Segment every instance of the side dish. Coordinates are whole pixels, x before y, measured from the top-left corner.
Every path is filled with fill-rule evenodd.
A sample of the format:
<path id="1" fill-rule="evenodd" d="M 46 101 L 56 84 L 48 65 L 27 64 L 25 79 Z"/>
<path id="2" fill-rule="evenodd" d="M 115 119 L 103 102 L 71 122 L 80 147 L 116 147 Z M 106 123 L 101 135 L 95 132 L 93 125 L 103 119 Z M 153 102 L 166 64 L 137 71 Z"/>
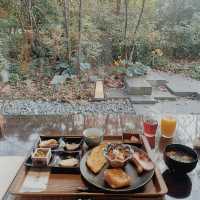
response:
<path id="1" fill-rule="evenodd" d="M 32 161 L 34 166 L 46 166 L 48 165 L 51 158 L 51 149 L 49 148 L 37 148 L 32 155 Z"/>
<path id="2" fill-rule="evenodd" d="M 98 146 L 94 148 L 93 148 L 90 154 L 87 159 L 87 162 L 86 163 L 88 167 L 92 172 L 96 174 L 96 173 L 100 172 L 100 171 L 104 165 L 105 165 L 107 161 L 105 157 L 104 156 L 103 151 L 106 145 L 107 144 L 102 144 Z"/>
<path id="3" fill-rule="evenodd" d="M 67 158 L 69 159 L 61 160 L 59 161 L 59 165 L 63 167 L 74 167 L 74 166 L 78 165 L 79 162 L 78 159 L 74 158 Z"/>
<path id="4" fill-rule="evenodd" d="M 115 168 L 123 167 L 126 163 L 132 156 L 132 151 L 130 145 L 122 144 L 108 144 L 105 149 L 104 151 L 104 155 L 108 161 L 111 166 Z"/>
<path id="5" fill-rule="evenodd" d="M 79 143 L 66 143 L 65 148 L 70 151 L 73 151 L 78 149 L 80 145 Z"/>
<path id="6" fill-rule="evenodd" d="M 194 161 L 193 157 L 188 154 L 188 153 L 181 151 L 176 151 L 172 150 L 168 152 L 165 153 L 172 159 L 180 162 L 189 163 L 193 161 Z"/>
<path id="7" fill-rule="evenodd" d="M 59 144 L 58 143 L 55 139 L 48 139 L 50 140 L 45 140 L 40 142 L 39 147 L 42 148 L 54 148 L 58 147 Z"/>
<path id="8" fill-rule="evenodd" d="M 198 156 L 197 152 L 190 147 L 185 145 L 179 144 L 170 144 L 166 146 L 163 156 L 165 162 L 168 167 L 172 173 L 180 174 L 184 174 L 192 171 L 196 166 L 198 162 Z"/>
<path id="9" fill-rule="evenodd" d="M 34 157 L 42 158 L 43 156 L 43 158 L 46 157 L 48 152 L 41 149 L 39 149 L 35 152 Z"/>
<path id="10" fill-rule="evenodd" d="M 140 136 L 138 134 L 128 133 L 123 133 L 123 142 L 126 144 L 133 144 L 137 146 L 141 145 L 141 143 Z"/>
<path id="11" fill-rule="evenodd" d="M 110 187 L 115 189 L 120 188 L 126 187 L 130 185 L 130 180 L 131 180 L 130 176 L 128 176 L 126 172 L 125 172 L 120 168 L 116 168 L 114 169 L 106 169 L 104 172 L 104 179 L 105 181 Z"/>
<path id="12" fill-rule="evenodd" d="M 132 162 L 136 167 L 137 172 L 140 174 L 144 171 L 150 171 L 154 168 L 154 164 L 153 163 L 150 159 L 146 153 L 142 152 L 134 152 L 132 158 L 131 162 L 132 160 Z"/>

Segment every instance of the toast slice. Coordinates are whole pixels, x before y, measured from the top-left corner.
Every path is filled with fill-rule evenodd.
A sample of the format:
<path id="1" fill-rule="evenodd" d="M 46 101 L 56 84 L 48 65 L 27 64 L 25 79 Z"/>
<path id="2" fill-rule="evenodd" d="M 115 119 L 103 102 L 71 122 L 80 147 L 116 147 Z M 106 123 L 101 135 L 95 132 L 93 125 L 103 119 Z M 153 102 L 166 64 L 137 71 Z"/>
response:
<path id="1" fill-rule="evenodd" d="M 103 154 L 103 149 L 105 148 L 106 144 L 100 144 L 100 145 L 92 149 L 91 153 L 90 154 L 87 159 L 86 163 L 88 167 L 92 172 L 96 174 L 100 172 L 100 171 L 106 163 L 107 161 Z"/>
<path id="2" fill-rule="evenodd" d="M 104 172 L 104 179 L 107 184 L 112 188 L 115 189 L 126 187 L 130 185 L 130 178 L 131 180 L 130 176 L 128 176 L 126 172 L 125 172 L 120 168 L 115 168 L 111 169 L 106 169 Z"/>

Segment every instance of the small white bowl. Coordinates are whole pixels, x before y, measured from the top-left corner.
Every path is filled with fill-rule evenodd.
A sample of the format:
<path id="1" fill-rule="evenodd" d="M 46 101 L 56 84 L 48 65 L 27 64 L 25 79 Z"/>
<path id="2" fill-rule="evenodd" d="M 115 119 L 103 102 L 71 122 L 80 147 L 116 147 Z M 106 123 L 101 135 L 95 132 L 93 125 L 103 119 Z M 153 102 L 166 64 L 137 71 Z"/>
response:
<path id="1" fill-rule="evenodd" d="M 119 144 L 113 143 L 115 144 L 110 143 L 112 144 L 108 144 L 104 149 L 104 155 L 111 167 L 116 168 L 121 168 L 125 166 L 128 161 L 132 158 L 133 151 L 130 145 L 126 144 Z M 118 158 L 112 159 L 110 158 L 109 153 L 110 150 L 119 149 L 119 148 L 122 149 L 128 149 L 126 150 L 127 152 L 127 157 L 122 160 L 116 159 Z"/>
<path id="2" fill-rule="evenodd" d="M 103 140 L 104 133 L 103 129 L 99 128 L 87 128 L 89 129 L 85 129 L 83 132 L 83 137 L 85 142 L 88 146 L 89 147 L 94 147 L 100 144 Z"/>
<path id="3" fill-rule="evenodd" d="M 36 149 L 32 155 L 32 158 L 33 166 L 48 166 L 49 163 L 52 155 L 51 153 L 51 149 L 49 148 L 36 148 Z M 40 150 L 46 153 L 46 156 L 44 157 L 38 157 L 37 158 L 36 153 Z"/>

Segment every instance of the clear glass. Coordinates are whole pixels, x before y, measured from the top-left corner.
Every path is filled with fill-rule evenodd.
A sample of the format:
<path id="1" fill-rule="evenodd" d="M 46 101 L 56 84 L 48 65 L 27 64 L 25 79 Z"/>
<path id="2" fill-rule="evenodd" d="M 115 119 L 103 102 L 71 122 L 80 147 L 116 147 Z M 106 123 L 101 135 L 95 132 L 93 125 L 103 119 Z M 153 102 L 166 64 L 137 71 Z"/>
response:
<path id="1" fill-rule="evenodd" d="M 143 130 L 145 135 L 149 137 L 152 137 L 156 135 L 157 128 L 158 126 L 158 121 L 154 118 L 156 117 L 150 116 L 144 116 L 143 121 Z"/>
<path id="2" fill-rule="evenodd" d="M 195 134 L 193 138 L 192 139 L 192 143 L 194 148 L 196 149 L 200 149 L 200 115 L 198 115 L 196 116 L 195 125 Z"/>
<path id="3" fill-rule="evenodd" d="M 165 114 L 161 119 L 160 125 L 161 129 L 161 133 L 162 137 L 168 138 L 172 138 L 174 135 L 176 131 L 177 120 L 176 119 L 174 115 L 170 114 Z"/>

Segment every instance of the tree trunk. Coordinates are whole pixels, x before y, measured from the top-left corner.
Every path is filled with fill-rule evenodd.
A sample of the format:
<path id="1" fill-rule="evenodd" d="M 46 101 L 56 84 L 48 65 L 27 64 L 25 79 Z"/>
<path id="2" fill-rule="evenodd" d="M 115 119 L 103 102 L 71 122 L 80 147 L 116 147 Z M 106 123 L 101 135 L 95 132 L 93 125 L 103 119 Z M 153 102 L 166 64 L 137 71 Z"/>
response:
<path id="1" fill-rule="evenodd" d="M 139 16 L 138 21 L 136 25 L 135 29 L 133 33 L 133 44 L 129 58 L 129 63 L 133 62 L 132 61 L 133 54 L 135 49 L 135 37 L 141 22 L 142 17 L 144 10 L 146 0 L 143 0 L 142 2 L 142 6 Z"/>
<path id="2" fill-rule="evenodd" d="M 125 21 L 124 34 L 124 38 L 125 44 L 124 48 L 125 54 L 125 65 L 127 68 L 127 58 L 128 60 L 127 53 L 127 33 L 128 19 L 128 0 L 125 0 L 124 4 L 125 2 Z"/>
<path id="3" fill-rule="evenodd" d="M 69 0 L 64 0 L 64 8 L 63 12 L 64 18 L 64 28 L 65 32 L 64 30 L 65 38 L 65 43 L 67 55 L 68 63 L 70 59 L 70 50 L 69 43 L 70 45 L 69 36 Z"/>
<path id="4" fill-rule="evenodd" d="M 32 17 L 32 0 L 28 0 L 27 4 L 28 3 L 27 7 L 28 5 L 28 7 L 29 21 L 31 29 L 33 30 L 33 26 Z"/>
<path id="5" fill-rule="evenodd" d="M 119 15 L 120 14 L 121 4 L 121 0 L 117 0 L 116 3 L 117 3 L 116 6 L 116 15 Z"/>
<path id="6" fill-rule="evenodd" d="M 78 27 L 79 37 L 79 41 L 77 42 L 79 42 L 78 46 L 79 44 L 78 49 L 78 66 L 80 71 L 80 63 L 81 49 L 81 39 L 82 25 L 82 0 L 79 0 L 79 22 Z"/>
<path id="7" fill-rule="evenodd" d="M 21 18 L 24 23 L 22 24 L 23 28 L 23 37 L 22 44 L 20 52 L 20 63 L 21 71 L 26 74 L 29 68 L 29 64 L 31 59 L 31 49 L 33 45 L 33 39 L 34 41 L 33 34 L 34 36 L 33 32 L 32 9 L 32 0 L 22 0 L 20 3 L 20 15 L 22 15 Z"/>

